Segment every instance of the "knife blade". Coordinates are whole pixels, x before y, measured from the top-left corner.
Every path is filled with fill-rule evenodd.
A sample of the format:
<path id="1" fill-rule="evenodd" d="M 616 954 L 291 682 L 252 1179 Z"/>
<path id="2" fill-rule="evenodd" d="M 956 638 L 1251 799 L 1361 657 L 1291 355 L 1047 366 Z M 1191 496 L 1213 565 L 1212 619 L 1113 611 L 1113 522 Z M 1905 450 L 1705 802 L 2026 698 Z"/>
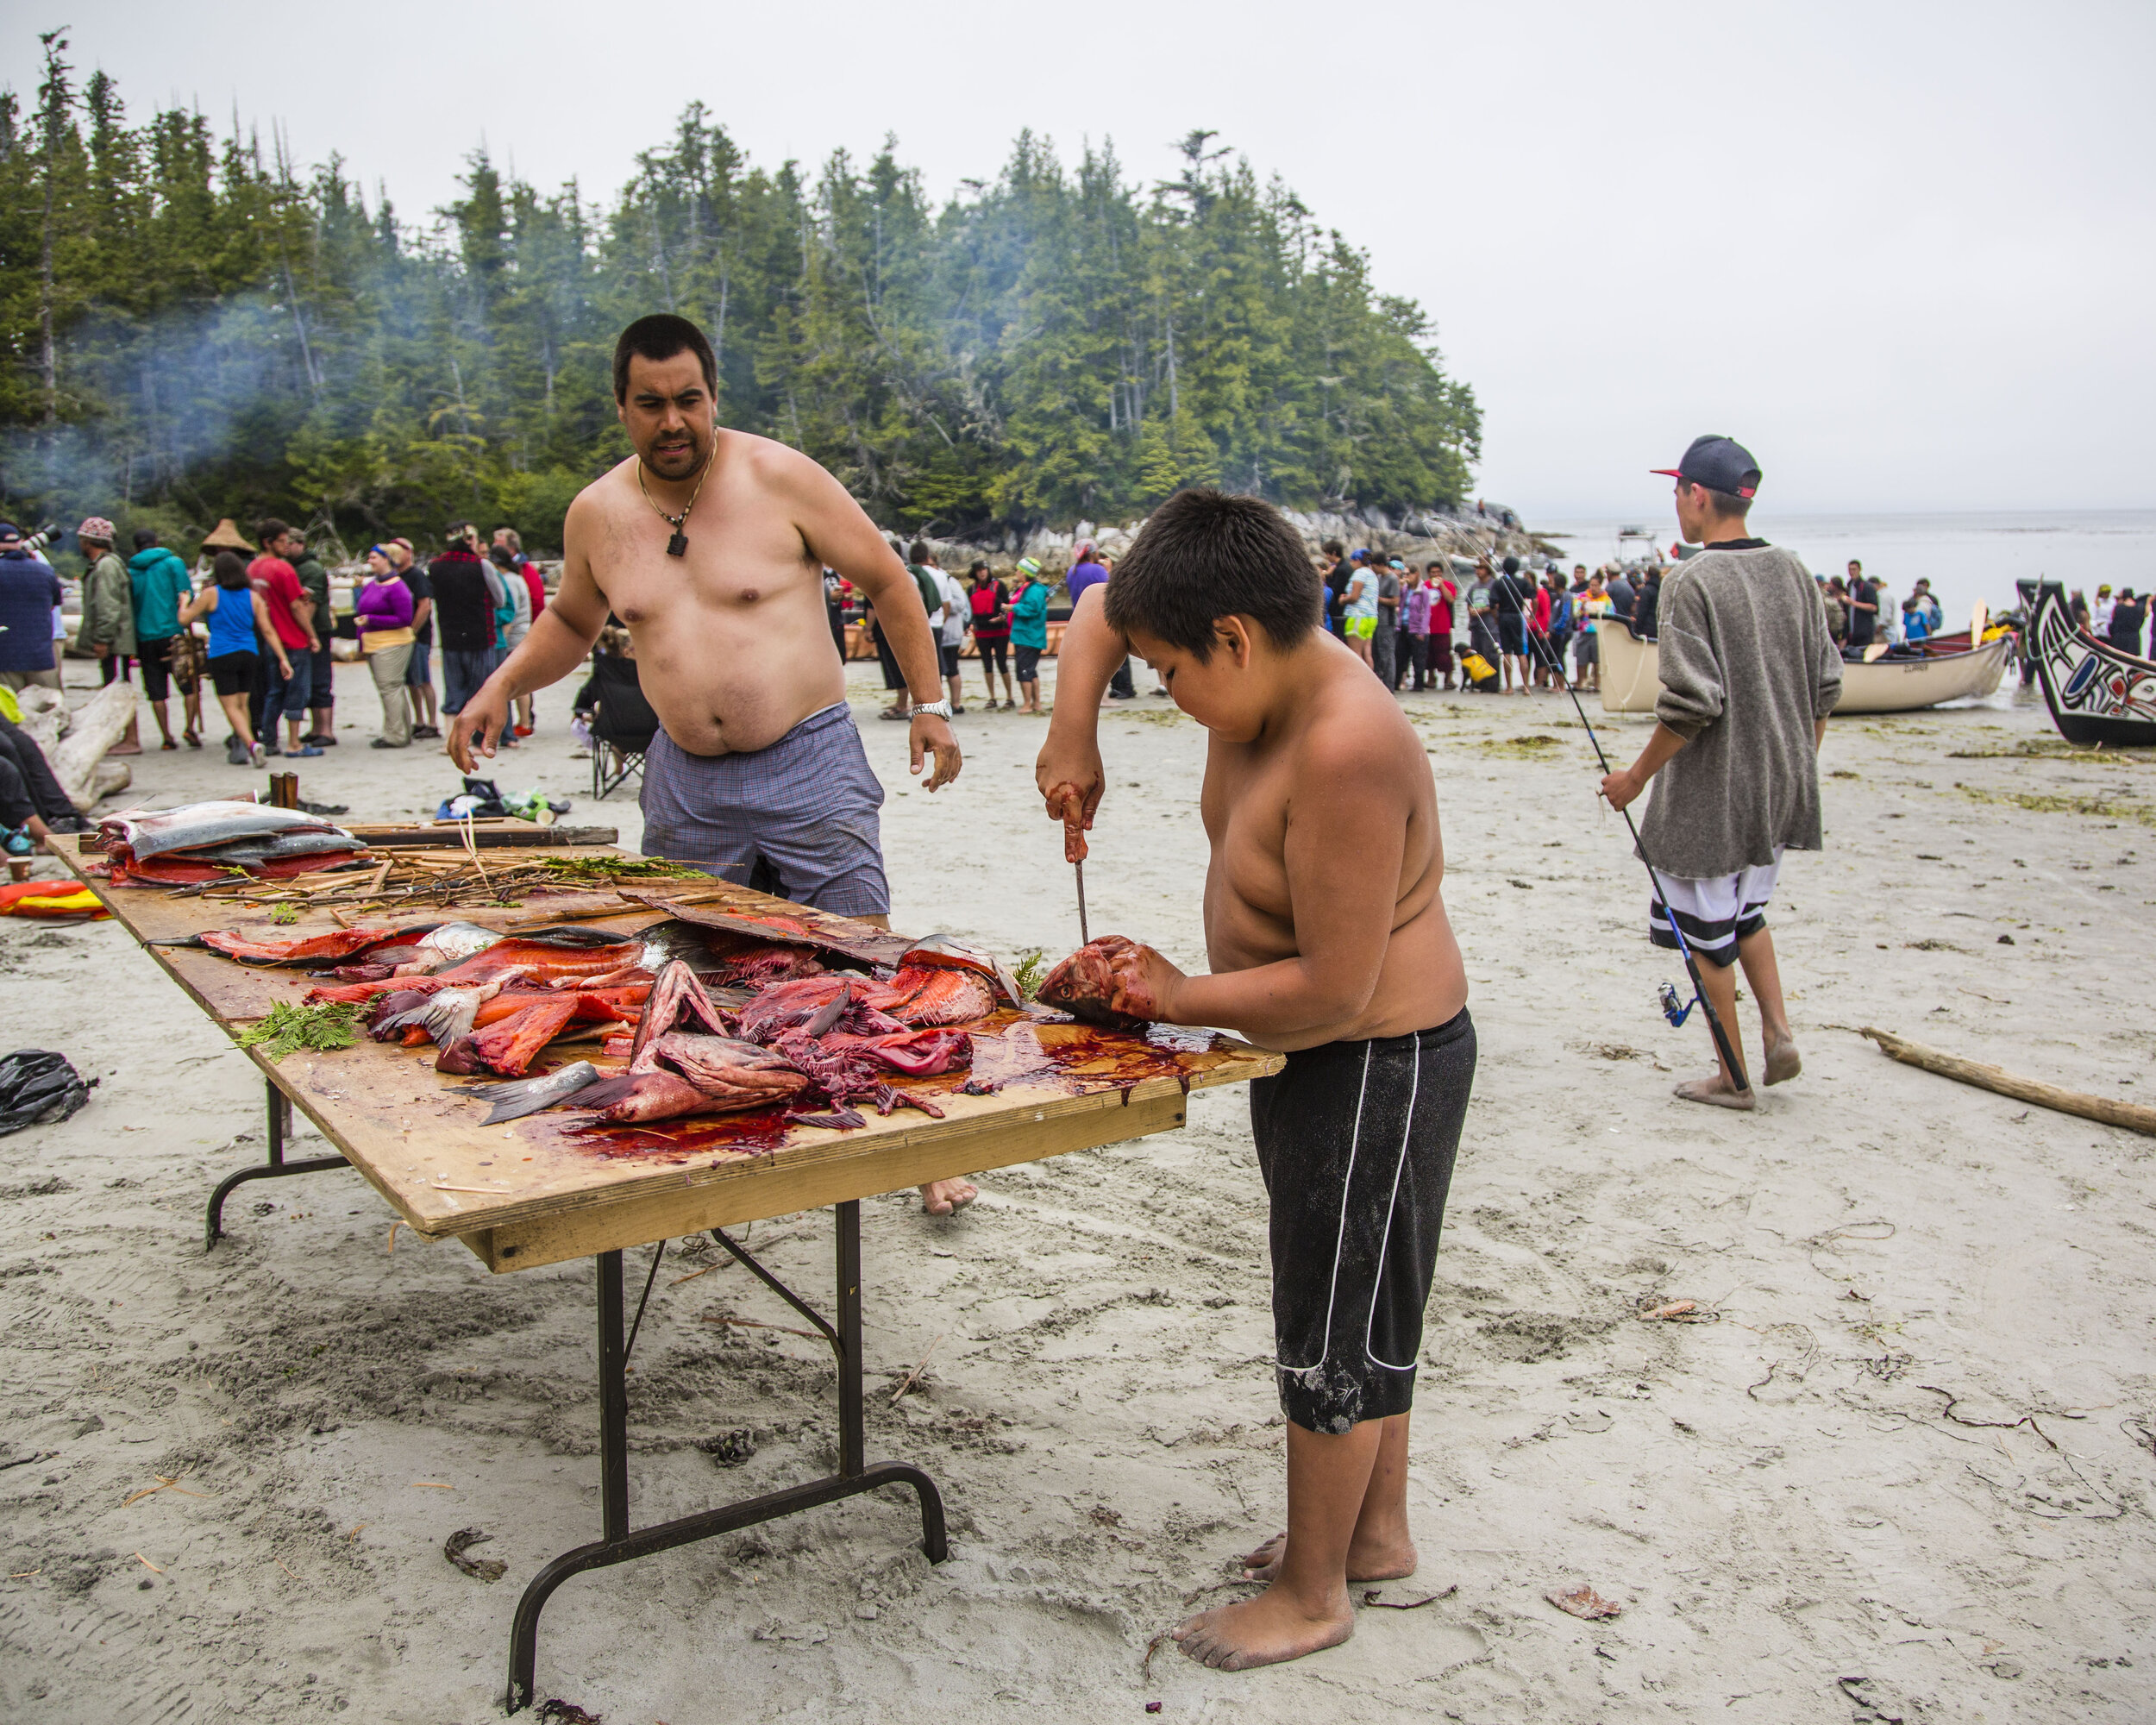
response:
<path id="1" fill-rule="evenodd" d="M 1089 944 L 1089 937 L 1083 879 L 1083 862 L 1076 862 L 1073 863 L 1075 880 L 1078 915 L 1081 926 L 1081 945 Z"/>

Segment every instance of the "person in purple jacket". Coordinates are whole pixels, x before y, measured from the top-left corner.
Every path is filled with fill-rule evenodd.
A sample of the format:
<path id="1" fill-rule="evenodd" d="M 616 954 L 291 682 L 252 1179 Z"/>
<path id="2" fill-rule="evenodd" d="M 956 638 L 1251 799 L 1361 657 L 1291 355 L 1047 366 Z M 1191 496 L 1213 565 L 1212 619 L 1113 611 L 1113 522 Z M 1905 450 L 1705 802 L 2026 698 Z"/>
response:
<path id="1" fill-rule="evenodd" d="M 408 747 L 412 740 L 412 721 L 406 679 L 416 639 L 412 625 L 415 603 L 411 588 L 400 578 L 396 561 L 383 546 L 373 547 L 367 556 L 367 577 L 355 599 L 355 625 L 383 707 L 383 734 L 369 745 L 379 750 Z"/>
<path id="2" fill-rule="evenodd" d="M 1067 573 L 1064 584 L 1075 613 L 1081 596 L 1087 588 L 1105 582 L 1110 578 L 1107 568 L 1099 560 L 1093 541 L 1081 542 L 1074 550 L 1072 564 Z M 1125 700 L 1137 698 L 1129 660 L 1127 655 L 1111 679 L 1105 699 Z"/>

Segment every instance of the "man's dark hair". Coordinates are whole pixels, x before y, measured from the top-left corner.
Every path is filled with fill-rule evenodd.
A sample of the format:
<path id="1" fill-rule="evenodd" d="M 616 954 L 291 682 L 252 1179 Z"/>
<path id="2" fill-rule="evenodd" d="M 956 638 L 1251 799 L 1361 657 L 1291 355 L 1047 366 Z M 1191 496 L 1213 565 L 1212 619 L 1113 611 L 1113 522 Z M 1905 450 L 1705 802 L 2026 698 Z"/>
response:
<path id="1" fill-rule="evenodd" d="M 257 522 L 257 536 L 265 551 L 268 551 L 273 543 L 291 530 L 287 524 L 279 518 L 268 518 Z"/>
<path id="2" fill-rule="evenodd" d="M 1107 584 L 1104 605 L 1108 623 L 1120 630 L 1141 630 L 1207 662 L 1215 644 L 1214 620 L 1231 614 L 1249 617 L 1280 649 L 1292 648 L 1317 628 L 1323 586 L 1299 536 L 1275 509 L 1260 499 L 1194 487 L 1176 493 L 1155 511 Z"/>
<path id="3" fill-rule="evenodd" d="M 929 560 L 929 551 L 924 541 L 917 539 L 912 543 L 906 560 L 914 564 L 925 564 Z"/>
<path id="4" fill-rule="evenodd" d="M 1342 543 L 1337 539 L 1328 539 L 1323 543 L 1322 549 L 1328 555 L 1337 560 L 1344 555 L 1344 548 Z"/>
<path id="5" fill-rule="evenodd" d="M 686 350 L 696 354 L 707 389 L 717 397 L 716 359 L 710 343 L 693 322 L 672 314 L 651 314 L 631 322 L 617 338 L 613 358 L 613 385 L 617 403 L 626 400 L 630 360 L 639 356 L 655 362 L 669 359 Z"/>
<path id="6" fill-rule="evenodd" d="M 1510 576 L 1518 574 L 1520 567 L 1520 561 L 1516 556 L 1507 555 L 1502 560 L 1501 569 L 1505 575 Z"/>
<path id="7" fill-rule="evenodd" d="M 1686 481 L 1693 485 L 1705 495 L 1710 506 L 1718 515 L 1742 519 L 1747 516 L 1754 500 L 1752 497 L 1719 491 L 1695 481 Z M 1749 475 L 1756 480 L 1758 474 Z"/>
<path id="8" fill-rule="evenodd" d="M 154 546 L 158 541 L 159 536 L 155 529 L 140 528 L 134 530 L 132 536 L 135 546 L 137 551 Z"/>

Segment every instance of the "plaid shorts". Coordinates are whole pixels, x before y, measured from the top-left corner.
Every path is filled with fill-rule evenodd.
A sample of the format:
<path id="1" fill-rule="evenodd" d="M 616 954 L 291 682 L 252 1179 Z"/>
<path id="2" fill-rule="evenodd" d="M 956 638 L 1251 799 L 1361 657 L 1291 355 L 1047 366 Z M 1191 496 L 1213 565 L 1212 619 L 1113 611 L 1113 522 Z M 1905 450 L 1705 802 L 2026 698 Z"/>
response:
<path id="1" fill-rule="evenodd" d="M 841 915 L 887 914 L 890 895 L 880 846 L 880 810 L 885 793 L 868 764 L 849 706 L 840 702 L 812 714 L 764 750 L 708 756 L 689 755 L 660 729 L 646 753 L 641 800 L 644 820 L 642 854 L 687 862 L 727 880 Z"/>

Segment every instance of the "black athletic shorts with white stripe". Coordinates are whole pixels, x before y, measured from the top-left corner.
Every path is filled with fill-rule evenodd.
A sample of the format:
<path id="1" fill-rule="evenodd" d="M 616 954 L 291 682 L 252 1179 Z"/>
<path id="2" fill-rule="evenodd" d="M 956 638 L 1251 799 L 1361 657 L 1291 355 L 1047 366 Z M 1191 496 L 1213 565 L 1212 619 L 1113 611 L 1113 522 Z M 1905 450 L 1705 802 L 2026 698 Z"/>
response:
<path id="1" fill-rule="evenodd" d="M 1398 1038 L 1338 1042 L 1289 1054 L 1282 1072 L 1253 1082 L 1250 1103 L 1255 1145 L 1269 1202 L 1276 1376 L 1285 1417 L 1308 1430 L 1332 1434 L 1409 1409 L 1442 1218 L 1476 1065 L 1476 1038 L 1466 1009 L 1444 1026 Z"/>

